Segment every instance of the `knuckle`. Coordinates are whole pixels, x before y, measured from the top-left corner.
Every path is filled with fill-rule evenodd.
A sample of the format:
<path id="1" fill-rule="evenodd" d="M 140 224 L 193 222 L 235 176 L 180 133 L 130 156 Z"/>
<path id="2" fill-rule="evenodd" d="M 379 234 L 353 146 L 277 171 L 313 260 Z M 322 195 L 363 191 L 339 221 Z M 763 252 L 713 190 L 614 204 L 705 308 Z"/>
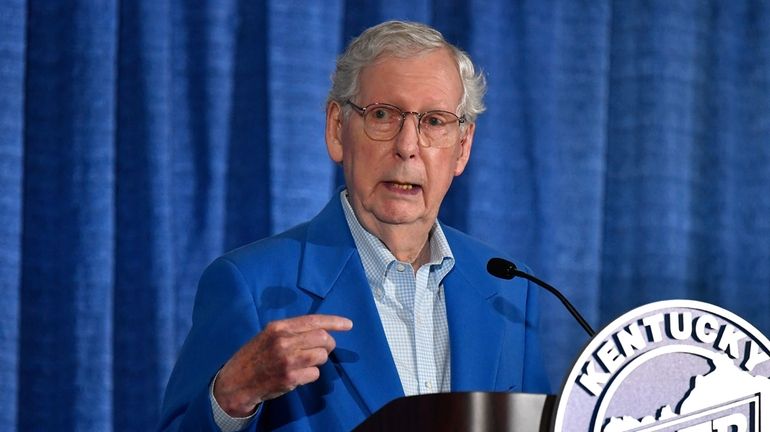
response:
<path id="1" fill-rule="evenodd" d="M 325 363 L 328 359 L 328 352 L 324 349 L 318 349 L 320 350 L 316 350 L 315 359 L 315 364 L 321 364 Z"/>
<path id="2" fill-rule="evenodd" d="M 293 379 L 293 374 L 288 371 L 284 371 L 283 373 L 276 375 L 277 382 L 280 387 L 287 387 L 291 386 L 293 382 L 292 377 Z"/>
<path id="3" fill-rule="evenodd" d="M 282 331 L 277 330 L 277 327 L 270 324 L 263 330 L 262 335 L 264 341 L 269 345 L 275 344 L 275 341 L 282 337 L 283 333 Z"/>
<path id="4" fill-rule="evenodd" d="M 281 324 L 277 321 L 273 321 L 269 323 L 266 326 L 264 331 L 267 333 L 276 333 L 280 330 Z"/>
<path id="5" fill-rule="evenodd" d="M 320 372 L 319 368 L 315 367 L 311 367 L 313 368 L 309 368 L 308 375 L 309 381 L 307 382 L 311 382 L 317 380 L 320 376 Z"/>
<path id="6" fill-rule="evenodd" d="M 278 337 L 273 340 L 273 345 L 276 350 L 280 352 L 286 352 L 290 349 L 291 345 L 291 344 L 290 340 L 284 337 Z"/>
<path id="7" fill-rule="evenodd" d="M 313 338 L 321 344 L 326 345 L 328 344 L 329 339 L 331 339 L 331 337 L 329 333 L 322 329 L 318 329 L 313 332 Z"/>
<path id="8" fill-rule="evenodd" d="M 329 352 L 336 348 L 336 340 L 332 337 L 329 335 L 326 345 L 328 353 Z"/>
<path id="9" fill-rule="evenodd" d="M 291 364 L 291 360 L 289 357 L 285 356 L 278 356 L 275 360 L 275 364 L 280 370 L 284 372 L 290 370 Z"/>
<path id="10" fill-rule="evenodd" d="M 322 348 L 317 348 L 315 349 L 309 350 L 305 353 L 304 358 L 305 366 L 314 366 L 322 364 L 326 362 L 327 358 L 326 351 Z"/>
<path id="11" fill-rule="evenodd" d="M 316 367 L 308 367 L 303 369 L 296 371 L 292 378 L 292 385 L 303 385 L 317 380 L 320 376 L 320 370 Z"/>
<path id="12" fill-rule="evenodd" d="M 283 375 L 288 371 L 292 369 L 294 363 L 291 357 L 282 353 L 272 353 L 263 357 L 262 364 L 265 370 L 270 371 L 272 375 L 279 377 Z"/>
<path id="13" fill-rule="evenodd" d="M 300 370 L 291 370 L 286 373 L 284 377 L 284 381 L 286 385 L 293 386 L 297 385 L 302 383 L 302 378 Z"/>

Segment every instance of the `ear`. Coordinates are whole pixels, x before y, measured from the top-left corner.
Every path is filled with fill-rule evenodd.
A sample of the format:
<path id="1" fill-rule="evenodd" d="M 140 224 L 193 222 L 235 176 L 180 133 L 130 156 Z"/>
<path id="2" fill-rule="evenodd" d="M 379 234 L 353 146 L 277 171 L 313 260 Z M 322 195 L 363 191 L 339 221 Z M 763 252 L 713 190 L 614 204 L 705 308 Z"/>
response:
<path id="1" fill-rule="evenodd" d="M 475 131 L 475 123 L 469 123 L 459 143 L 459 153 L 457 157 L 454 173 L 455 176 L 459 176 L 464 170 L 469 160 Z"/>
<path id="2" fill-rule="evenodd" d="M 343 115 L 341 106 L 335 101 L 331 101 L 327 104 L 326 113 L 326 125 L 325 136 L 327 151 L 331 159 L 337 163 L 342 163 L 343 158 L 342 133 L 342 119 Z"/>

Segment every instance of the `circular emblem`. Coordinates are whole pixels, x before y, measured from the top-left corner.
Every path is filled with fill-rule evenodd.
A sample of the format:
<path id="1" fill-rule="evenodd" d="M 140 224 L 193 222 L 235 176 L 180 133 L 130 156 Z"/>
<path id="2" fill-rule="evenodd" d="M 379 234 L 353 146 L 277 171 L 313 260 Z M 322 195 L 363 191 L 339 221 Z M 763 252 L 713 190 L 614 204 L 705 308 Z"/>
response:
<path id="1" fill-rule="evenodd" d="M 733 313 L 708 303 L 686 300 L 672 300 L 648 304 L 624 314 L 599 332 L 581 353 L 566 380 L 559 397 L 554 423 L 554 431 L 607 432 L 635 431 L 680 432 L 740 432 L 770 430 L 770 341 L 753 326 Z"/>

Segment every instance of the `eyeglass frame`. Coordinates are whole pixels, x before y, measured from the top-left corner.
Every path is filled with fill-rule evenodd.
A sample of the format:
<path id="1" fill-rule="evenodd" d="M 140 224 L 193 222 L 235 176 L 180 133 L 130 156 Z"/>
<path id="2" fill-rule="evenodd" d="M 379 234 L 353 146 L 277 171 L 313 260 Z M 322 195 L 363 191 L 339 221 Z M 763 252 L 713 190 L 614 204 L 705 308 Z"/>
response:
<path id="1" fill-rule="evenodd" d="M 407 115 L 411 114 L 415 115 L 417 122 L 417 129 L 418 135 L 421 135 L 421 119 L 426 115 L 433 113 L 443 113 L 450 114 L 457 119 L 451 122 L 458 121 L 458 126 L 461 130 L 467 120 L 465 115 L 459 116 L 453 112 L 442 110 L 432 110 L 423 112 L 405 111 L 399 107 L 391 104 L 379 102 L 375 102 L 362 107 L 347 99 L 346 104 L 351 106 L 361 116 L 364 121 L 363 130 L 369 138 L 376 141 L 388 141 L 396 137 L 403 130 L 403 126 Z M 399 127 L 391 137 L 383 139 L 373 138 L 366 129 L 366 111 L 375 106 L 383 106 L 392 108 L 400 112 L 400 122 Z M 425 145 L 419 144 L 424 147 L 433 147 L 425 139 Z M 449 148 L 451 145 L 444 147 L 434 147 L 435 148 Z"/>

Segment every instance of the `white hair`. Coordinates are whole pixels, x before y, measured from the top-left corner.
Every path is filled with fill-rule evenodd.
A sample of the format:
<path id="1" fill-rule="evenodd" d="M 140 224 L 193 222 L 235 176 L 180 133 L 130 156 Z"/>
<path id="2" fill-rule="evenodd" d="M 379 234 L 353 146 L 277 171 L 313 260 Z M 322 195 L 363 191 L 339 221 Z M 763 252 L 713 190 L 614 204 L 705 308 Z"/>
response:
<path id="1" fill-rule="evenodd" d="M 476 117 L 485 110 L 483 99 L 486 88 L 485 78 L 475 67 L 468 54 L 446 41 L 440 32 L 424 24 L 411 22 L 388 21 L 368 29 L 350 43 L 345 51 L 337 60 L 336 69 L 332 76 L 332 87 L 327 98 L 327 103 L 333 101 L 343 105 L 359 93 L 359 74 L 363 68 L 372 64 L 382 55 L 391 55 L 403 58 L 408 58 L 430 50 L 445 48 L 449 50 L 457 64 L 463 88 L 463 94 L 458 110 L 460 116 L 464 115 L 470 124 L 475 122 Z"/>

